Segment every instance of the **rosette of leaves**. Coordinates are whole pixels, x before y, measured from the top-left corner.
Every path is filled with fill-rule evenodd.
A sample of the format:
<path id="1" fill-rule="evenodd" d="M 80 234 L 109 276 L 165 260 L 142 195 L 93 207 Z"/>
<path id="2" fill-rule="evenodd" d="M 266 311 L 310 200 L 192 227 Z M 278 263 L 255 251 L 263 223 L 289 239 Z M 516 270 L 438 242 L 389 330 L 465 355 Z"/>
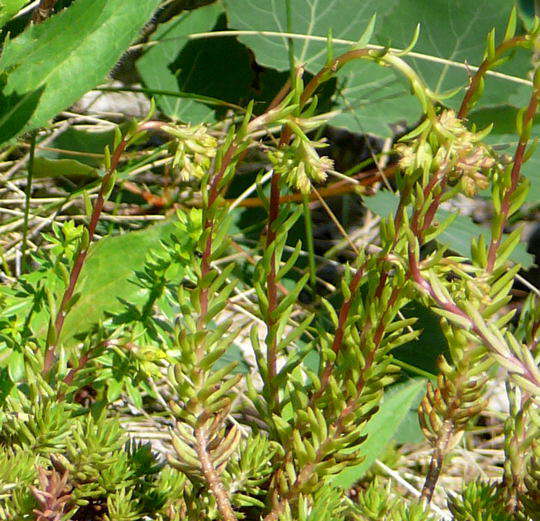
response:
<path id="1" fill-rule="evenodd" d="M 360 492 L 354 503 L 350 506 L 354 519 L 361 521 L 377 521 L 381 520 L 396 521 L 434 521 L 435 517 L 421 504 L 413 503 L 406 500 L 394 490 L 389 482 L 385 485 L 382 481 L 376 478 L 369 485 L 366 489 Z"/>
<path id="2" fill-rule="evenodd" d="M 73 426 L 76 422 L 74 414 L 79 408 L 75 405 L 58 402 L 54 399 L 43 396 L 40 400 L 30 398 L 21 393 L 14 397 L 9 397 L 6 404 L 10 412 L 4 411 L 0 434 L 2 443 L 9 446 L 31 451 L 37 456 L 46 456 L 52 453 L 63 451 L 72 433 Z"/>
<path id="3" fill-rule="evenodd" d="M 261 434 L 248 436 L 241 441 L 237 450 L 228 463 L 226 469 L 224 478 L 231 495 L 232 504 L 239 507 L 248 507 L 253 506 L 264 508 L 265 487 L 268 483 L 275 469 L 272 463 L 275 454 L 280 450 L 278 445 Z"/>
<path id="4" fill-rule="evenodd" d="M 513 521 L 514 517 L 505 511 L 503 501 L 500 492 L 495 484 L 486 483 L 479 481 L 472 481 L 466 485 L 460 494 L 456 494 L 451 496 L 448 501 L 448 507 L 453 516 L 455 521 Z"/>
<path id="5" fill-rule="evenodd" d="M 36 464 L 43 462 L 32 451 L 25 449 L 7 446 L 3 444 L 0 447 L 0 513 L 4 519 L 8 519 L 17 515 L 29 515 L 35 507 L 35 502 L 30 492 L 30 486 L 35 480 L 37 475 L 36 470 Z"/>
<path id="6" fill-rule="evenodd" d="M 106 498 L 110 494 L 120 489 L 127 489 L 135 486 L 137 479 L 136 457 L 137 452 L 131 453 L 126 448 L 126 439 L 119 422 L 101 415 L 96 419 L 89 415 L 84 418 L 72 423 L 71 437 L 67 440 L 65 451 L 52 456 L 51 460 L 56 469 L 61 472 L 67 471 L 74 489 L 72 495 L 75 502 L 80 505 L 86 504 L 93 498 Z M 149 476 L 158 470 L 155 465 L 147 467 L 146 472 Z"/>

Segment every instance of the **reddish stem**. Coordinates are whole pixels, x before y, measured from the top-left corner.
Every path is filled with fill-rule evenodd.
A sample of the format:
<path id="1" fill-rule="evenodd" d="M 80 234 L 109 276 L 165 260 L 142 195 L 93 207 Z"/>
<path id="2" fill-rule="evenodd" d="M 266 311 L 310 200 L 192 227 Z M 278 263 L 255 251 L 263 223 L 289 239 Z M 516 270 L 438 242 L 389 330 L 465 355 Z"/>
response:
<path id="1" fill-rule="evenodd" d="M 283 100 L 286 96 L 290 90 L 290 79 L 288 79 L 274 98 L 270 103 L 267 109 L 267 112 L 272 110 L 278 106 Z"/>
<path id="2" fill-rule="evenodd" d="M 485 59 L 471 79 L 470 83 L 459 110 L 458 117 L 461 119 L 465 118 L 470 110 L 472 105 L 472 100 L 478 89 L 481 81 L 488 71 L 493 65 L 504 53 L 513 48 L 526 41 L 527 37 L 525 36 L 517 36 L 506 41 L 501 44 L 495 49 L 495 53 L 493 59 Z"/>
<path id="3" fill-rule="evenodd" d="M 77 282 L 85 262 L 89 249 L 94 237 L 96 228 L 102 212 L 105 200 L 105 191 L 109 189 L 112 177 L 116 170 L 129 140 L 128 136 L 124 136 L 112 154 L 110 162 L 110 167 L 103 177 L 98 195 L 94 203 L 90 220 L 88 227 L 88 244 L 78 252 L 77 256 L 71 271 L 68 284 L 65 290 L 54 324 L 55 339 L 53 343 L 47 346 L 42 373 L 46 376 L 53 367 L 56 355 L 57 344 L 60 338 L 67 312 L 66 311 L 68 305 L 74 293 Z M 140 124 L 136 132 L 140 132 L 150 130 L 158 130 L 164 123 L 157 121 L 148 121 Z"/>
<path id="4" fill-rule="evenodd" d="M 289 490 L 279 502 L 275 502 L 274 506 L 267 516 L 265 516 L 264 521 L 276 521 L 283 510 L 284 500 L 292 498 L 299 494 L 303 485 L 309 480 L 315 469 L 316 464 L 323 460 L 328 451 L 328 445 L 332 443 L 341 436 L 345 428 L 345 422 L 347 418 L 358 406 L 357 399 L 351 398 L 341 412 L 330 435 L 319 445 L 314 461 L 305 465 L 299 473 L 295 481 Z M 374 336 L 374 347 L 369 352 L 357 385 L 358 396 L 360 395 L 368 380 L 366 374 L 371 368 L 375 360 L 375 355 L 384 333 L 386 322 L 386 311 L 382 316 Z M 395 303 L 399 295 L 400 289 L 394 287 L 387 309 L 390 309 Z M 361 277 L 357 280 L 360 281 Z"/>
<path id="5" fill-rule="evenodd" d="M 523 129 L 514 156 L 512 169 L 510 179 L 510 186 L 505 190 L 501 205 L 501 219 L 497 230 L 492 236 L 487 256 L 487 268 L 488 273 L 493 271 L 495 264 L 498 250 L 502 240 L 503 231 L 508 219 L 512 202 L 512 197 L 520 181 L 521 169 L 524 162 L 524 157 L 529 139 L 529 133 L 526 129 L 533 120 L 537 112 L 539 91 L 535 89 L 532 95 L 523 120 Z"/>
<path id="6" fill-rule="evenodd" d="M 276 261 L 274 252 L 271 257 L 270 268 L 267 278 L 268 304 L 267 335 L 267 356 L 268 380 L 270 387 L 270 401 L 274 404 L 277 392 L 273 382 L 277 374 L 277 339 L 273 331 L 277 319 L 273 316 L 278 304 L 278 298 L 276 278 Z M 300 109 L 304 106 L 327 76 L 337 70 L 348 62 L 369 54 L 369 49 L 357 49 L 345 53 L 334 60 L 315 75 L 305 88 L 300 97 Z M 266 249 L 276 240 L 276 232 L 273 228 L 273 224 L 276 220 L 279 213 L 280 195 L 279 190 L 281 175 L 275 172 L 272 176 L 266 242 Z M 343 324 L 334 337 L 333 348 L 336 353 L 340 349 L 344 332 L 344 328 L 354 293 L 362 275 L 358 270 L 353 280 L 356 284 L 353 294 L 340 315 Z M 291 127 L 285 126 L 281 134 L 279 146 L 284 146 L 289 142 L 292 136 Z M 324 384 L 318 392 L 323 392 L 332 370 L 332 364 L 328 364 L 324 371 L 322 379 Z M 277 105 L 276 101 L 284 97 L 289 87 L 286 83 L 270 107 Z"/>
<path id="7" fill-rule="evenodd" d="M 415 282 L 426 291 L 432 300 L 441 308 L 468 321 L 471 327 L 471 331 L 479 338 L 481 342 L 493 352 L 499 352 L 491 340 L 487 337 L 470 318 L 469 315 L 453 302 L 449 300 L 445 301 L 438 297 L 431 285 L 421 274 L 419 266 L 415 256 L 411 248 L 409 248 L 409 272 Z M 535 385 L 540 387 L 540 382 L 537 378 L 527 367 L 522 361 L 512 355 L 511 360 L 514 365 L 519 365 L 522 371 L 521 376 L 525 378 Z"/>
<path id="8" fill-rule="evenodd" d="M 78 366 L 70 369 L 70 370 L 63 380 L 63 382 L 66 386 L 70 386 L 73 382 L 77 373 L 83 369 L 86 365 L 90 359 L 90 352 L 85 352 L 79 359 Z M 65 391 L 59 391 L 57 394 L 57 400 L 60 401 L 64 399 L 65 395 Z"/>
<path id="9" fill-rule="evenodd" d="M 210 186 L 207 209 L 212 215 L 210 211 L 216 202 L 220 193 L 220 183 L 237 149 L 237 145 L 233 143 L 227 149 L 222 159 L 218 172 L 213 177 Z M 211 271 L 212 250 L 214 222 L 213 217 L 206 217 L 203 227 L 207 234 L 204 250 L 202 254 L 201 265 L 201 278 L 203 278 Z M 200 331 L 205 327 L 209 298 L 209 287 L 204 287 L 199 295 L 200 311 L 199 316 L 197 321 Z"/>
<path id="10" fill-rule="evenodd" d="M 332 350 L 336 355 L 341 350 L 347 321 L 354 297 L 364 274 L 366 263 L 358 268 L 349 286 L 350 297 L 343 302 L 338 315 L 338 323 L 332 344 Z M 328 360 L 321 376 L 321 387 L 314 393 L 310 399 L 310 404 L 313 405 L 323 394 L 327 386 L 336 361 L 331 362 Z"/>
<path id="11" fill-rule="evenodd" d="M 87 246 L 81 249 L 78 253 L 71 271 L 68 284 L 66 288 L 54 323 L 55 339 L 54 343 L 48 346 L 45 356 L 43 370 L 43 374 L 47 375 L 52 368 L 55 359 L 57 346 L 63 327 L 66 315 L 66 309 L 74 293 L 76 285 L 88 253 L 91 242 L 92 243 L 97 225 L 105 202 L 105 192 L 109 187 L 113 175 L 116 170 L 122 154 L 127 144 L 126 138 L 123 138 L 115 150 L 111 158 L 111 163 L 109 169 L 102 179 L 99 192 L 94 204 L 90 221 L 88 228 L 88 242 Z"/>
<path id="12" fill-rule="evenodd" d="M 335 58 L 332 62 L 321 69 L 309 82 L 304 89 L 300 97 L 300 107 L 303 107 L 311 97 L 319 86 L 325 81 L 328 76 L 334 73 L 350 61 L 369 55 L 370 50 L 366 48 L 361 49 L 355 49 L 347 52 Z M 282 136 L 282 142 L 287 143 L 290 139 L 292 132 L 289 127 L 285 127 Z"/>
<path id="13" fill-rule="evenodd" d="M 275 311 L 278 305 L 278 291 L 276 277 L 276 260 L 275 253 L 271 253 L 270 268 L 267 278 L 268 301 L 267 326 L 268 330 L 267 335 L 268 342 L 267 349 L 267 357 L 268 379 L 270 390 L 270 401 L 273 405 L 276 399 L 277 389 L 274 384 L 275 377 L 277 376 L 277 338 L 274 331 L 276 323 Z M 271 181 L 271 191 L 266 241 L 266 248 L 270 247 L 276 239 L 277 233 L 274 229 L 274 224 L 278 217 L 279 211 L 280 188 L 281 176 L 278 172 L 274 172 Z"/>

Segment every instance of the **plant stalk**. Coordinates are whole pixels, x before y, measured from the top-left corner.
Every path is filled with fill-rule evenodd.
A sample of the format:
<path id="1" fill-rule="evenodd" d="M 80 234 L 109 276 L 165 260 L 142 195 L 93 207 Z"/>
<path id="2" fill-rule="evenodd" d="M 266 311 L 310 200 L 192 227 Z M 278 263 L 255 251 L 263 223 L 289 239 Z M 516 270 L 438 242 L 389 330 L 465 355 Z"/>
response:
<path id="1" fill-rule="evenodd" d="M 26 272 L 27 266 L 27 246 L 29 222 L 30 204 L 32 190 L 32 186 L 34 170 L 34 163 L 37 135 L 37 131 L 33 131 L 31 135 L 28 164 L 27 165 L 27 173 L 25 193 L 25 200 L 23 224 L 23 232 L 21 248 L 21 273 Z"/>
<path id="2" fill-rule="evenodd" d="M 513 160 L 513 164 L 510 176 L 510 186 L 505 190 L 501 205 L 499 224 L 496 231 L 492 235 L 487 256 L 487 272 L 491 273 L 494 269 L 497 258 L 497 253 L 501 244 L 504 228 L 510 215 L 510 210 L 512 202 L 512 198 L 518 186 L 521 175 L 521 171 L 528 142 L 530 137 L 527 128 L 533 121 L 536 115 L 538 107 L 538 99 L 540 92 L 537 88 L 535 88 L 529 102 L 522 125 L 522 130 Z"/>

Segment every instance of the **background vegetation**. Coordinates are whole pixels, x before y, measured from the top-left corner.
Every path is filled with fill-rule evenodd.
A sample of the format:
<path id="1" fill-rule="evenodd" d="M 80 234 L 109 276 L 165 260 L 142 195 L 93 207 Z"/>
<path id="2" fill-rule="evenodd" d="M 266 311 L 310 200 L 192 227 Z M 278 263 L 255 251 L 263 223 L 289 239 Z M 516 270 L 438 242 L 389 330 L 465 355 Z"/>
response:
<path id="1" fill-rule="evenodd" d="M 3 285 L 0 289 L 0 518 L 18 520 L 251 520 L 534 521 L 540 517 L 539 366 L 540 313 L 538 283 L 540 189 L 538 37 L 540 26 L 532 3 L 501 0 L 382 0 L 374 3 L 345 0 L 40 0 L 5 0 L 0 3 L 0 239 Z"/>

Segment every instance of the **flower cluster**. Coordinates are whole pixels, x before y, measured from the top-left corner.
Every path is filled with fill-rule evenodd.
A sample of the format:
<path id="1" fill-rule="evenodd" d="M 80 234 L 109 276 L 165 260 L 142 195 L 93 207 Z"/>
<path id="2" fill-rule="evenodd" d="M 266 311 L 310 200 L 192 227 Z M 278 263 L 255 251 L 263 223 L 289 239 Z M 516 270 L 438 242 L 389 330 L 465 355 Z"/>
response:
<path id="1" fill-rule="evenodd" d="M 476 133 L 468 130 L 452 110 L 445 110 L 440 114 L 436 130 L 439 138 L 435 144 L 435 155 L 432 154 L 432 143 L 426 140 L 414 145 L 399 144 L 396 148 L 401 157 L 399 163 L 400 167 L 405 170 L 426 167 L 432 170 L 438 169 L 445 165 L 450 165 L 448 179 L 452 182 L 458 182 L 463 192 L 470 197 L 475 195 L 477 191 L 487 188 L 489 184 L 487 175 L 488 170 L 494 168 L 497 164 L 492 150 L 481 141 L 485 136 L 485 132 Z"/>
<path id="2" fill-rule="evenodd" d="M 201 179 L 208 170 L 215 155 L 217 147 L 217 140 L 209 134 L 207 129 L 203 124 L 191 127 L 190 125 L 174 126 L 167 126 L 163 128 L 167 133 L 176 138 L 174 154 L 174 158 L 172 163 L 173 169 L 178 172 L 181 180 L 186 181 L 194 178 Z"/>
<path id="3" fill-rule="evenodd" d="M 333 161 L 329 158 L 325 156 L 320 156 L 315 149 L 327 146 L 324 142 L 312 142 L 304 137 L 296 137 L 290 146 L 269 152 L 268 156 L 273 165 L 274 171 L 283 175 L 288 185 L 292 186 L 299 190 L 301 193 L 306 194 L 310 192 L 312 182 L 323 183 L 326 179 L 328 170 L 332 169 L 333 165 Z"/>
<path id="4" fill-rule="evenodd" d="M 450 178 L 459 181 L 464 193 L 469 196 L 474 196 L 478 190 L 485 189 L 490 185 L 486 175 L 487 171 L 496 165 L 492 150 L 480 140 L 485 137 L 485 132 L 475 133 L 468 130 L 452 110 L 446 110 L 441 113 L 439 120 L 441 127 L 451 135 L 448 143 L 447 150 L 440 149 L 439 154 L 446 153 L 453 166 Z"/>

